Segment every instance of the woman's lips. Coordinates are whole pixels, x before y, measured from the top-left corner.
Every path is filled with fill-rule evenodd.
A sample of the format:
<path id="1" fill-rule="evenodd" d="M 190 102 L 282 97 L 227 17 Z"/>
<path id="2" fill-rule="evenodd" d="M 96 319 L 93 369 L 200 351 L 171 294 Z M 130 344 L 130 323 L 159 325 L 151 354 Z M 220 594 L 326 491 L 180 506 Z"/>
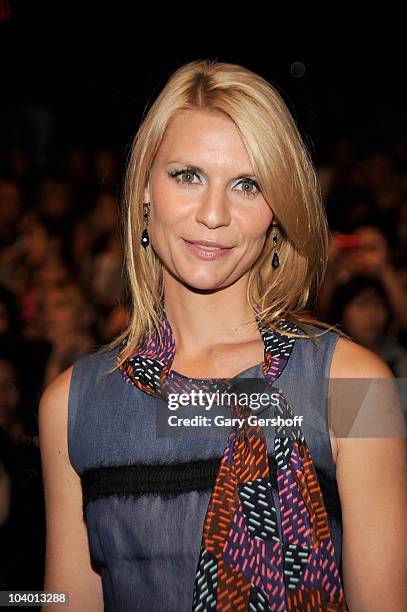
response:
<path id="1" fill-rule="evenodd" d="M 223 248 L 198 244 L 189 242 L 184 240 L 187 250 L 201 260 L 217 260 L 224 257 L 230 253 L 233 249 L 233 247 L 227 248 Z"/>

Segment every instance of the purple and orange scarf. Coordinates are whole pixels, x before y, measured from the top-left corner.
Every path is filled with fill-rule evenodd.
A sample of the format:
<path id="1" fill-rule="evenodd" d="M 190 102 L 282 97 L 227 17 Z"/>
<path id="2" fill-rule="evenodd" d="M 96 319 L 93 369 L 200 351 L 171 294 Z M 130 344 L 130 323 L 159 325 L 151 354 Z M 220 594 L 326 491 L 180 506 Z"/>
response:
<path id="1" fill-rule="evenodd" d="M 211 495 L 204 523 L 191 607 L 193 612 L 293 611 L 347 612 L 347 607 L 330 531 L 327 513 L 312 458 L 300 427 L 276 426 L 274 440 L 275 474 L 271 474 L 265 435 L 260 425 L 249 425 L 246 418 L 252 414 L 250 407 L 237 404 L 231 408 L 231 416 L 245 419 L 243 426 L 236 426 L 229 435 Z M 120 368 L 123 377 L 146 393 L 165 399 L 165 384 L 174 374 L 170 369 L 175 353 L 175 340 L 166 312 L 161 309 L 161 338 L 155 330 L 145 336 L 138 349 Z M 256 314 L 257 325 L 264 343 L 263 375 L 271 386 L 281 373 L 289 359 L 296 338 L 285 336 L 284 331 L 299 332 L 298 327 L 286 320 L 280 320 L 277 331 L 267 329 Z M 271 388 L 280 395 L 274 413 L 285 419 L 293 418 L 294 414 L 281 391 Z M 279 509 L 274 506 L 272 486 L 278 491 Z M 196 380 L 190 379 L 192 387 L 196 389 Z M 223 378 L 223 383 L 230 388 L 229 381 Z"/>

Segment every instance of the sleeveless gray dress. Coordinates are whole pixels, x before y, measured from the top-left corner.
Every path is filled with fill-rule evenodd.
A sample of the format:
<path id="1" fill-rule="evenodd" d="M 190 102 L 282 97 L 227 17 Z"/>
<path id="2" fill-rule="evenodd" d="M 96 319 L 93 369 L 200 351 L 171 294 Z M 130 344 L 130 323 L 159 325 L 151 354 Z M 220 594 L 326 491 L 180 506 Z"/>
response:
<path id="1" fill-rule="evenodd" d="M 230 429 L 187 437 L 177 435 L 162 437 L 157 436 L 157 419 L 164 406 L 162 401 L 145 393 L 135 386 L 127 384 L 119 370 L 107 375 L 107 370 L 113 366 L 119 348 L 107 352 L 97 351 L 79 358 L 74 363 L 69 393 L 68 416 L 68 450 L 71 464 L 81 479 L 83 496 L 83 515 L 87 527 L 92 564 L 101 574 L 105 612 L 190 612 L 204 521 L 215 477 Z M 297 338 L 287 364 L 276 382 L 295 413 L 304 416 L 301 426 L 311 454 L 325 502 L 337 563 L 341 571 L 342 526 L 340 501 L 336 481 L 336 469 L 332 454 L 328 426 L 328 393 L 329 371 L 334 350 L 339 334 L 330 331 L 316 339 L 317 346 L 309 339 Z M 239 373 L 238 378 L 262 378 L 262 364 L 258 364 Z M 264 427 L 269 453 L 273 453 L 273 429 Z M 274 503 L 278 509 L 278 496 L 273 490 Z M 309 324 L 310 331 L 321 332 L 319 328 Z"/>

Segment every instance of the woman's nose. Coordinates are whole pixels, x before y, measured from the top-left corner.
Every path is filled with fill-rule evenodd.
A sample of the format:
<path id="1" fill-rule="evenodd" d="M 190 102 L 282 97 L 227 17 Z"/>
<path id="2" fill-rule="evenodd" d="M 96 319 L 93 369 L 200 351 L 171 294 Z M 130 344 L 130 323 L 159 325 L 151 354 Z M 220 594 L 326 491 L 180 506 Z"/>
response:
<path id="1" fill-rule="evenodd" d="M 199 202 L 196 214 L 196 220 L 211 228 L 227 225 L 230 223 L 230 202 L 223 188 L 215 187 L 208 189 L 207 193 L 203 195 Z"/>

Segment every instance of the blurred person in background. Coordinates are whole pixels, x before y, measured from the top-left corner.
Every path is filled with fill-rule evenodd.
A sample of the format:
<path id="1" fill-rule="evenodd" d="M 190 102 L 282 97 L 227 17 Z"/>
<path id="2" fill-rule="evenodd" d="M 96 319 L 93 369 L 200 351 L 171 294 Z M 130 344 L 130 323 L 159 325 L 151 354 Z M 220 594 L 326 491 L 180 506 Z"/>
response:
<path id="1" fill-rule="evenodd" d="M 8 289 L 0 284 L 0 356 L 13 360 L 19 372 L 17 365 L 20 361 L 22 355 L 35 355 L 35 358 L 30 360 L 29 367 L 24 368 L 24 383 L 22 389 L 27 406 L 30 413 L 34 414 L 41 391 L 44 372 L 45 364 L 49 351 L 49 345 L 44 339 L 36 340 L 31 340 L 24 337 L 23 332 L 23 323 L 17 297 Z"/>
<path id="2" fill-rule="evenodd" d="M 43 213 L 53 220 L 57 220 L 65 222 L 69 221 L 72 214 L 73 203 L 72 198 L 71 189 L 68 183 L 48 178 L 43 180 L 40 185 L 37 193 L 36 212 Z"/>
<path id="3" fill-rule="evenodd" d="M 91 301 L 85 294 L 83 288 L 75 282 L 62 282 L 46 288 L 43 292 L 42 330 L 44 337 L 51 343 L 51 350 L 46 367 L 43 383 L 46 387 L 60 373 L 72 364 L 75 359 L 92 351 L 96 341 L 94 333 L 95 315 Z"/>
<path id="4" fill-rule="evenodd" d="M 93 278 L 93 272 L 92 268 L 94 256 L 105 250 L 113 252 L 117 251 L 116 241 L 120 242 L 118 238 L 119 228 L 119 220 L 118 205 L 115 196 L 108 192 L 104 192 L 98 196 L 91 211 L 80 215 L 77 219 L 74 232 L 73 252 L 74 260 L 77 265 L 81 264 L 83 275 L 88 281 Z"/>
<path id="5" fill-rule="evenodd" d="M 331 321 L 341 326 L 346 334 L 356 342 L 376 353 L 389 367 L 395 376 L 404 413 L 407 418 L 407 351 L 398 340 L 397 336 L 392 332 L 393 312 L 388 293 L 380 280 L 368 276 L 356 275 L 347 282 L 337 288 L 333 295 L 331 313 Z"/>
<path id="6" fill-rule="evenodd" d="M 24 325 L 24 335 L 28 338 L 37 338 L 42 334 L 39 325 L 40 318 L 41 290 L 44 282 L 56 282 L 68 278 L 71 272 L 69 264 L 70 242 L 70 236 L 64 224 L 56 222 L 44 213 L 32 213 L 25 218 L 22 229 L 24 245 L 24 256 L 20 261 L 20 265 L 23 271 L 22 275 L 24 280 L 18 288 L 21 312 Z"/>
<path id="7" fill-rule="evenodd" d="M 392 252 L 388 241 L 384 233 L 377 227 L 370 225 L 362 225 L 354 229 L 353 233 L 357 238 L 359 245 L 354 254 L 353 261 L 353 274 L 364 274 L 372 278 L 378 279 L 382 284 L 388 296 L 395 322 L 400 328 L 407 329 L 407 292 L 400 281 L 396 266 L 393 263 Z"/>
<path id="8" fill-rule="evenodd" d="M 356 275 L 347 282 L 337 288 L 332 297 L 331 313 L 330 317 L 331 321 L 342 326 L 344 331 L 356 342 L 370 349 L 382 358 L 391 369 L 396 377 L 407 377 L 407 351 L 401 346 L 391 330 L 393 319 L 393 310 L 386 290 L 380 280 L 368 276 Z"/>
<path id="9" fill-rule="evenodd" d="M 91 213 L 82 216 L 78 219 L 75 229 L 73 246 L 74 260 L 81 274 L 80 278 L 85 286 L 89 287 L 94 302 L 98 309 L 107 315 L 118 307 L 123 287 L 122 269 L 123 263 L 123 249 L 120 236 L 118 203 L 114 195 L 107 192 L 100 194 L 96 200 L 95 205 Z"/>
<path id="10" fill-rule="evenodd" d="M 356 275 L 365 275 L 371 278 L 375 278 L 381 282 L 388 297 L 395 323 L 402 330 L 407 329 L 407 291 L 400 281 L 397 270 L 392 261 L 392 255 L 388 241 L 380 229 L 372 225 L 362 225 L 354 229 L 350 237 L 346 236 L 347 243 L 342 242 L 343 234 L 333 233 L 330 245 L 327 271 L 323 285 L 318 297 L 316 309 L 319 316 L 327 316 L 332 304 L 333 294 L 337 286 L 349 280 Z"/>
<path id="11" fill-rule="evenodd" d="M 123 250 L 119 235 L 119 223 L 117 202 L 113 195 L 105 193 L 100 195 L 96 201 L 95 208 L 91 217 L 90 222 L 94 233 L 93 236 L 92 255 L 88 262 L 88 278 L 96 304 L 109 309 L 117 305 L 122 285 L 121 275 L 123 258 Z"/>

